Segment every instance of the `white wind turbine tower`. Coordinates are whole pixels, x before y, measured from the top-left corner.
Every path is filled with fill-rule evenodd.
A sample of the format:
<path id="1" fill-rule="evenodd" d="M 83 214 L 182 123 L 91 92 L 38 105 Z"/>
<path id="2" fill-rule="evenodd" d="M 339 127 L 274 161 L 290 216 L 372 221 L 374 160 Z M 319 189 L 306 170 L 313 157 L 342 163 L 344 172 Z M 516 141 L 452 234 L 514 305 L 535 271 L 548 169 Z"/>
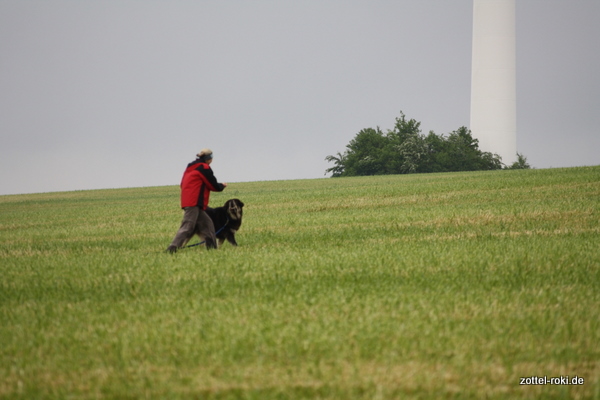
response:
<path id="1" fill-rule="evenodd" d="M 510 165 L 517 159 L 516 138 L 516 77 L 515 0 L 473 0 L 473 11 L 472 62 L 470 128 L 474 138 L 478 139 L 480 150 L 500 155 L 504 164 Z"/>

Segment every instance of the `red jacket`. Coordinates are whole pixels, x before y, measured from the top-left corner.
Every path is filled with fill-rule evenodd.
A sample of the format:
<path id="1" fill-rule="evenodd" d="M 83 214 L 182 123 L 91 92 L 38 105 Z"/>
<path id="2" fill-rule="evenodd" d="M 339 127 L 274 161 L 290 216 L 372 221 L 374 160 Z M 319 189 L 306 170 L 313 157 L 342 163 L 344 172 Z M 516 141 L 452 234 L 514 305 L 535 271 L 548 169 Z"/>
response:
<path id="1" fill-rule="evenodd" d="M 223 190 L 224 186 L 216 180 L 212 170 L 209 165 L 199 160 L 196 160 L 189 164 L 184 172 L 180 186 L 181 188 L 181 208 L 199 206 L 203 211 L 208 207 L 210 192 L 215 191 L 219 192 Z"/>

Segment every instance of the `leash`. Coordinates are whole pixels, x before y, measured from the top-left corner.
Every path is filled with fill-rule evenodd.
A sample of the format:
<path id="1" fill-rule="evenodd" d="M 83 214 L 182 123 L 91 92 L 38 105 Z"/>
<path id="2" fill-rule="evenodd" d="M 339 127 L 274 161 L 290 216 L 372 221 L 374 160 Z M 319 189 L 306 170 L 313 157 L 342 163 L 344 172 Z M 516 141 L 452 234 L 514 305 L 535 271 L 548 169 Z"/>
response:
<path id="1" fill-rule="evenodd" d="M 215 237 L 226 227 L 229 222 L 229 218 L 227 218 L 225 225 L 219 229 L 219 230 L 215 232 Z M 182 248 L 186 248 L 198 246 L 205 243 L 205 241 L 204 241 L 194 244 L 185 246 Z"/>

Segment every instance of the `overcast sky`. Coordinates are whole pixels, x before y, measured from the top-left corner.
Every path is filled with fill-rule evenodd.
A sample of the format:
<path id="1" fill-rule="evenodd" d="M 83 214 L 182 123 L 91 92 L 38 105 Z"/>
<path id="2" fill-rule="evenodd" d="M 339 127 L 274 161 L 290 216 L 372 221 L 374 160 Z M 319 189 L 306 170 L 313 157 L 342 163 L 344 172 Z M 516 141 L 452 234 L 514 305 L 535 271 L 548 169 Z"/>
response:
<path id="1" fill-rule="evenodd" d="M 329 165 L 324 157 L 344 151 L 346 145 L 364 127 L 391 129 L 400 112 L 421 122 L 423 132 L 447 133 L 469 124 L 472 14 L 472 0 L 304 0 L 300 1 L 134 0 L 0 0 L 0 194 L 10 194 L 109 188 L 178 185 L 185 166 L 203 146 L 214 150 L 213 170 L 220 182 L 322 178 Z M 600 165 L 600 0 L 517 0 L 517 148 L 534 168 Z"/>

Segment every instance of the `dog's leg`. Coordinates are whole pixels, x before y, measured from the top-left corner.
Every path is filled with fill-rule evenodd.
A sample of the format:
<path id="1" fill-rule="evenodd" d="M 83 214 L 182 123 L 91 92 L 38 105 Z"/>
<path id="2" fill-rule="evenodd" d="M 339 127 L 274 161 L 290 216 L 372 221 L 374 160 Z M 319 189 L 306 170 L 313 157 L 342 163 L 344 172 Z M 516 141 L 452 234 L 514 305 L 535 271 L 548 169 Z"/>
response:
<path id="1" fill-rule="evenodd" d="M 227 239 L 229 243 L 230 243 L 234 246 L 238 246 L 238 245 L 235 238 L 235 230 L 231 230 L 226 236 Z"/>

